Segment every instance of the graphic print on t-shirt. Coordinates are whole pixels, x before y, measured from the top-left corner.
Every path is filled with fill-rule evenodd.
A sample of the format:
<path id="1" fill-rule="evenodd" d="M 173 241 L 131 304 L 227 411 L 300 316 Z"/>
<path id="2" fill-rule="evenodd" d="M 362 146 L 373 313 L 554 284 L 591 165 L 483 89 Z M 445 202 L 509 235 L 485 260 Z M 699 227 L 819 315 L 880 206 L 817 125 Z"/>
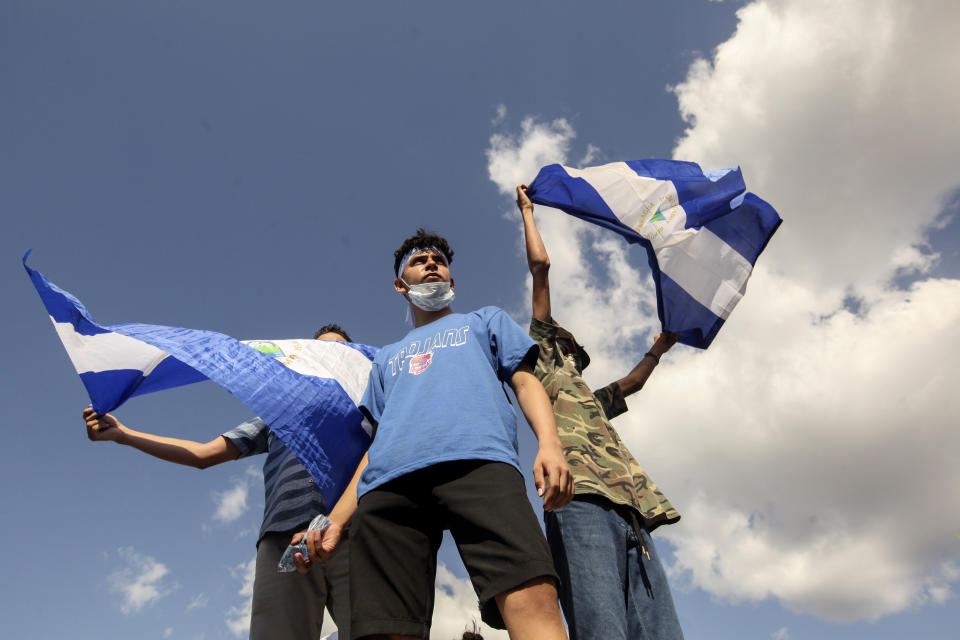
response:
<path id="1" fill-rule="evenodd" d="M 411 357 L 409 365 L 409 374 L 418 375 L 427 369 L 431 363 L 433 352 L 429 352 Z"/>
<path id="2" fill-rule="evenodd" d="M 389 360 L 391 376 L 395 376 L 404 370 L 405 359 L 409 358 L 408 372 L 414 375 L 418 375 L 426 370 L 433 361 L 433 353 L 438 349 L 463 346 L 467 341 L 467 334 L 470 328 L 467 324 L 460 327 L 448 329 L 442 332 L 438 332 L 433 338 L 427 338 L 423 340 L 414 340 L 407 346 L 401 349 Z"/>

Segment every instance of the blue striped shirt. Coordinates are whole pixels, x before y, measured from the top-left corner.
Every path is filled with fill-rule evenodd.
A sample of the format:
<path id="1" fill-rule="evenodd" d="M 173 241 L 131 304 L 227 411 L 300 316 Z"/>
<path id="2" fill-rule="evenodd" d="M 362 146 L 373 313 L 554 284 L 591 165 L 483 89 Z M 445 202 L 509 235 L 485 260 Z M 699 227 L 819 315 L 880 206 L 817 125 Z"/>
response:
<path id="1" fill-rule="evenodd" d="M 260 418 L 255 418 L 241 424 L 222 435 L 240 449 L 240 458 L 267 452 L 267 457 L 263 465 L 264 487 L 264 514 L 258 541 L 268 532 L 287 532 L 306 525 L 317 513 L 328 513 L 321 493 L 305 468 Z"/>

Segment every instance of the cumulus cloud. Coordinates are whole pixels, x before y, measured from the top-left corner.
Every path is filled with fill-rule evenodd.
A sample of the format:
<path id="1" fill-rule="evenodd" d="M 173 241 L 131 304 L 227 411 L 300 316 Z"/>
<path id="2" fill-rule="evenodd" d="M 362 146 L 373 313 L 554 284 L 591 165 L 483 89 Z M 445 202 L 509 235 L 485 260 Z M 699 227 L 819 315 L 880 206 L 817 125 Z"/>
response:
<path id="1" fill-rule="evenodd" d="M 910 249 L 924 245 L 924 235 L 943 210 L 945 194 L 960 182 L 955 165 L 960 133 L 955 124 L 959 96 L 951 83 L 943 81 L 960 62 L 954 27 L 960 7 L 949 0 L 914 3 L 880 0 L 835 3 L 828 0 L 772 0 L 752 2 L 738 11 L 739 23 L 735 35 L 718 47 L 712 59 L 694 62 L 685 80 L 674 88 L 682 115 L 689 125 L 675 148 L 675 156 L 715 168 L 741 163 L 750 188 L 777 205 L 787 224 L 766 263 L 809 286 L 842 294 L 845 287 L 869 288 L 889 278 L 892 264 L 926 270 L 930 265 L 922 253 Z M 839 250 L 811 252 L 822 245 Z"/>
<path id="2" fill-rule="evenodd" d="M 119 594 L 121 598 L 120 605 L 121 611 L 127 615 L 139 612 L 142 608 L 155 602 L 170 593 L 177 585 L 164 582 L 164 578 L 169 574 L 169 569 L 163 564 L 148 556 L 140 554 L 132 547 L 122 547 L 117 552 L 122 567 L 108 576 L 108 583 L 111 591 Z"/>
<path id="3" fill-rule="evenodd" d="M 225 523 L 234 522 L 248 511 L 248 497 L 251 486 L 257 480 L 262 478 L 262 472 L 252 467 L 247 469 L 243 476 L 235 477 L 232 481 L 232 486 L 224 491 L 214 492 L 215 511 L 213 515 L 214 520 Z"/>
<path id="4" fill-rule="evenodd" d="M 225 615 L 225 622 L 230 633 L 237 637 L 246 637 L 249 633 L 252 608 L 252 599 L 256 565 L 256 555 L 247 562 L 231 568 L 230 573 L 233 578 L 240 581 L 241 585 L 238 594 L 242 599 L 242 603 L 228 609 Z"/>
<path id="5" fill-rule="evenodd" d="M 476 594 L 469 579 L 456 577 L 444 564 L 440 563 L 437 570 L 435 604 L 430 637 L 444 640 L 462 637 L 464 630 L 473 630 L 474 624 L 485 640 L 507 640 L 508 635 L 505 631 L 497 630 L 481 623 Z"/>
<path id="6" fill-rule="evenodd" d="M 739 11 L 739 28 L 710 61 L 698 61 L 674 90 L 689 126 L 678 142 L 674 156 L 712 168 L 742 164 L 749 188 L 775 205 L 785 221 L 758 264 L 745 297 L 708 352 L 676 347 L 615 424 L 629 447 L 683 513 L 680 524 L 658 530 L 675 546 L 674 582 L 734 603 L 775 598 L 789 609 L 836 621 L 871 620 L 913 607 L 948 602 L 959 579 L 956 536 L 960 514 L 951 507 L 960 488 L 956 467 L 960 397 L 952 390 L 959 371 L 951 355 L 960 351 L 960 280 L 935 277 L 935 260 L 923 246 L 936 227 L 942 204 L 960 180 L 950 163 L 960 150 L 960 131 L 949 123 L 960 107 L 943 65 L 959 63 L 946 17 L 960 12 L 950 3 L 843 2 L 753 2 Z M 598 387 L 624 374 L 644 351 L 658 327 L 652 288 L 643 255 L 608 233 L 539 206 L 536 217 L 550 255 L 554 315 L 573 330 L 592 353 L 587 381 Z M 575 133 L 568 123 L 526 121 L 517 135 L 497 133 L 488 147 L 490 177 L 509 198 L 514 184 L 531 179 L 541 164 L 567 161 Z M 905 269 L 913 269 L 912 284 L 904 288 L 890 284 Z M 517 309 L 529 314 L 529 282 Z"/>
<path id="7" fill-rule="evenodd" d="M 770 635 L 772 640 L 788 640 L 790 636 L 789 632 L 787 627 L 782 627 Z"/>

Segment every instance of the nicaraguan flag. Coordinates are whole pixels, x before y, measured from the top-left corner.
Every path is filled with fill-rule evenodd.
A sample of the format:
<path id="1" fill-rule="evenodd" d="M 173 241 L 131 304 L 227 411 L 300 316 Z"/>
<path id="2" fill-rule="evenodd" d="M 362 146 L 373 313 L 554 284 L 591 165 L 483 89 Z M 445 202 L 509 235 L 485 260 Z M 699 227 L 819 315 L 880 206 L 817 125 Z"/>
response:
<path id="1" fill-rule="evenodd" d="M 556 164 L 543 167 L 527 191 L 533 202 L 556 208 L 593 223 L 608 228 L 645 247 L 656 286 L 658 313 L 663 329 L 680 333 L 680 343 L 706 349 L 744 293 L 753 265 L 782 220 L 770 205 L 746 190 L 739 168 L 705 171 L 692 162 L 649 159 L 575 169 Z"/>
<path id="2" fill-rule="evenodd" d="M 306 468 L 320 488 L 328 505 L 335 504 L 370 442 L 370 428 L 357 407 L 363 395 L 376 349 L 365 345 L 328 341 L 306 340 L 240 341 L 216 332 L 134 323 L 101 326 L 96 324 L 81 302 L 26 265 L 29 250 L 22 260 L 89 395 L 94 410 L 101 414 L 114 410 L 130 397 L 209 379 L 226 389 L 263 419 Z"/>

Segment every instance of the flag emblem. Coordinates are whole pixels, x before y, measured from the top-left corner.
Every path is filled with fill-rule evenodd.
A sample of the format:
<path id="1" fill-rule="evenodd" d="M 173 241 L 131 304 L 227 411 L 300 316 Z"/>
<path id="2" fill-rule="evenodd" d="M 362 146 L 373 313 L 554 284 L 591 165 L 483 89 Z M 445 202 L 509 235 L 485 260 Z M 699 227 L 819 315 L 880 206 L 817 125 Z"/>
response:
<path id="1" fill-rule="evenodd" d="M 423 354 L 418 355 L 411 358 L 408 370 L 412 375 L 418 375 L 427 369 L 430 365 L 432 361 L 432 352 L 428 352 Z"/>
<path id="2" fill-rule="evenodd" d="M 271 357 L 280 358 L 284 357 L 286 355 L 280 347 L 276 343 L 267 341 L 254 340 L 247 343 L 247 344 L 263 354 Z"/>

